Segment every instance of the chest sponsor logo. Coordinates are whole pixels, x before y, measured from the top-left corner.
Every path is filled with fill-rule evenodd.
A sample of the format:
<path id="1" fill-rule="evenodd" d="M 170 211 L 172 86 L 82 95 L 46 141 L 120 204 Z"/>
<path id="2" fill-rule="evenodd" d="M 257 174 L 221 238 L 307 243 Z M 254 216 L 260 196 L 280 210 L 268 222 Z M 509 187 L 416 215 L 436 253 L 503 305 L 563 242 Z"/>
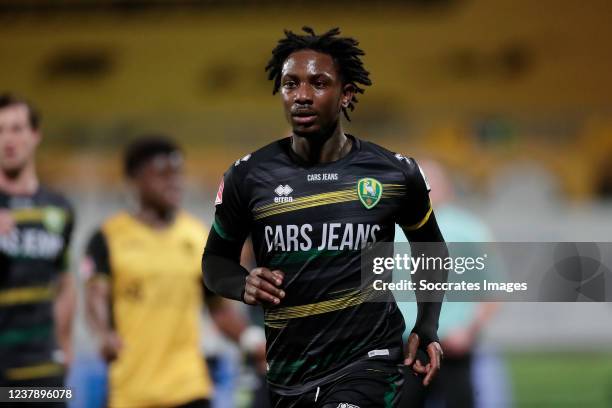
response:
<path id="1" fill-rule="evenodd" d="M 280 252 L 309 251 L 313 249 L 322 250 L 359 250 L 365 248 L 368 244 L 377 242 L 377 235 L 381 229 L 380 225 L 376 224 L 361 224 L 323 223 L 320 232 L 314 233 L 315 230 L 311 224 L 307 224 L 297 225 L 293 224 L 272 226 L 267 224 L 264 229 L 264 233 L 267 246 L 267 252 Z"/>
<path id="2" fill-rule="evenodd" d="M 293 192 L 293 189 L 287 184 L 288 185 L 284 185 L 280 184 L 282 185 L 277 186 L 274 192 L 276 195 L 274 198 L 274 202 L 277 203 L 283 203 L 292 202 L 294 198 L 289 195 Z"/>
<path id="3" fill-rule="evenodd" d="M 337 407 L 338 408 L 361 408 L 358 406 L 353 404 L 347 403 L 339 403 Z"/>
<path id="4" fill-rule="evenodd" d="M 380 200 L 383 191 L 383 187 L 381 183 L 377 180 L 373 178 L 363 178 L 358 181 L 357 186 L 357 190 L 359 199 L 366 209 L 370 209 L 377 205 Z"/>
<path id="5" fill-rule="evenodd" d="M 39 259 L 52 260 L 57 258 L 64 247 L 64 238 L 59 234 L 51 233 L 45 230 L 38 228 L 17 228 L 6 234 L 0 235 L 0 251 L 12 257 L 25 257 L 35 259 Z"/>
<path id="6" fill-rule="evenodd" d="M 331 181 L 338 181 L 338 173 L 316 173 L 312 174 L 308 174 L 307 177 L 307 181 L 310 182 Z"/>

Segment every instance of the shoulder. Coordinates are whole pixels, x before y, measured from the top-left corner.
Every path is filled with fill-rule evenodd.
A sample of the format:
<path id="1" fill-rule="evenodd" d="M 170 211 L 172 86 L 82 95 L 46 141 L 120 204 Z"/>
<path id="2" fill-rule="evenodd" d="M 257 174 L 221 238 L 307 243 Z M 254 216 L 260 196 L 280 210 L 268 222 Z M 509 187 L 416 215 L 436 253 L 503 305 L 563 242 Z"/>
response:
<path id="1" fill-rule="evenodd" d="M 375 143 L 361 140 L 361 147 L 362 151 L 376 156 L 381 160 L 392 168 L 399 170 L 406 176 L 407 181 L 419 181 L 425 178 L 418 164 L 414 158 L 398 153 L 389 150 Z"/>
<path id="2" fill-rule="evenodd" d="M 62 193 L 46 186 L 41 186 L 37 195 L 41 205 L 50 205 L 62 208 L 70 213 L 74 213 L 74 209 L 71 203 L 66 196 Z"/>
<path id="3" fill-rule="evenodd" d="M 240 158 L 231 164 L 225 174 L 237 177 L 244 178 L 258 167 L 279 155 L 284 153 L 284 146 L 287 142 L 287 138 L 283 139 L 277 140 L 264 146 L 259 149 Z"/>
<path id="4" fill-rule="evenodd" d="M 182 210 L 177 216 L 177 224 L 182 228 L 188 232 L 198 236 L 206 235 L 208 232 L 206 225 L 197 217 L 189 212 Z"/>
<path id="5" fill-rule="evenodd" d="M 120 233 L 133 225 L 134 221 L 132 218 L 132 216 L 125 211 L 121 211 L 105 219 L 100 226 L 99 231 L 105 235 L 108 235 Z"/>

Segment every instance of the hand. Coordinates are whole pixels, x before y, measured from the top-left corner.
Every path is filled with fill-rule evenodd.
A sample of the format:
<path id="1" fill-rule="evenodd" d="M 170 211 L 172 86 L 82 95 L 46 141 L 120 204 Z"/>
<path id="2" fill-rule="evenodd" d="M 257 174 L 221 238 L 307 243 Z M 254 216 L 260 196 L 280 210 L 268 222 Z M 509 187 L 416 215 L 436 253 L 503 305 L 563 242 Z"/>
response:
<path id="1" fill-rule="evenodd" d="M 440 369 L 443 352 L 439 342 L 432 342 L 427 345 L 426 350 L 430 362 L 425 365 L 418 359 L 416 358 L 417 350 L 419 349 L 420 341 L 418 334 L 414 333 L 411 333 L 408 339 L 408 343 L 406 347 L 406 357 L 404 361 L 404 365 L 411 367 L 415 375 L 424 374 L 423 385 L 428 386 L 435 377 Z"/>
<path id="2" fill-rule="evenodd" d="M 67 346 L 62 347 L 61 354 L 62 352 L 62 362 L 67 372 L 71 366 L 74 360 L 74 354 L 71 345 L 67 345 Z"/>
<path id="3" fill-rule="evenodd" d="M 103 359 L 107 362 L 111 362 L 117 358 L 118 358 L 120 352 L 123 347 L 123 343 L 121 339 L 117 333 L 113 331 L 104 334 L 102 338 L 101 350 L 100 351 Z"/>
<path id="4" fill-rule="evenodd" d="M 251 305 L 255 305 L 265 303 L 270 303 L 275 305 L 279 304 L 281 299 L 285 297 L 285 292 L 279 288 L 283 284 L 284 274 L 279 270 L 272 271 L 266 268 L 259 267 L 252 270 L 246 278 L 245 292 L 243 298 L 244 302 Z"/>
<path id="5" fill-rule="evenodd" d="M 54 355 L 54 360 L 63 365 L 65 372 L 68 372 L 70 369 L 74 360 L 74 355 L 70 347 L 66 347 L 60 344 L 61 348 L 56 351 L 58 355 Z"/>
<path id="6" fill-rule="evenodd" d="M 15 222 L 12 216 L 10 211 L 5 209 L 1 209 L 3 210 L 0 210 L 0 235 L 5 235 L 10 233 L 15 227 Z"/>
<path id="7" fill-rule="evenodd" d="M 266 354 L 266 347 L 265 342 L 260 344 L 256 350 L 254 351 L 253 356 L 254 357 L 257 369 L 260 373 L 265 374 L 267 370 L 266 369 L 267 365 Z"/>
<path id="8" fill-rule="evenodd" d="M 467 328 L 458 328 L 453 330 L 447 335 L 440 340 L 447 356 L 462 356 L 468 353 L 472 349 L 475 339 L 475 335 L 474 331 Z"/>

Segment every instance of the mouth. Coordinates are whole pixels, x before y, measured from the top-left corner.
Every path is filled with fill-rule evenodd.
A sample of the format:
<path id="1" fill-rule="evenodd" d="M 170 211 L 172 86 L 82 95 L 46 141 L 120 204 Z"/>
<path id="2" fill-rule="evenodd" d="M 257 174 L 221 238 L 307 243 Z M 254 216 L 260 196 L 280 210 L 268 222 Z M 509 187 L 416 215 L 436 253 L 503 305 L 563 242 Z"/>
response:
<path id="1" fill-rule="evenodd" d="M 303 110 L 304 111 L 294 111 L 292 114 L 292 119 L 295 123 L 300 124 L 302 125 L 307 124 L 314 122 L 317 116 L 316 112 Z"/>

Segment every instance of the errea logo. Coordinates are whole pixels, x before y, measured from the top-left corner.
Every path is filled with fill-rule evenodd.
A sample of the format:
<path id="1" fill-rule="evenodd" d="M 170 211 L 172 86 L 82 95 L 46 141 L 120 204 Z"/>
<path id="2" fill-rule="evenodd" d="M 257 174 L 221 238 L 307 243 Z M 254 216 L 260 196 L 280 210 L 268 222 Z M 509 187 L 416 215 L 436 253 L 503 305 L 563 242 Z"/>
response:
<path id="1" fill-rule="evenodd" d="M 287 196 L 293 192 L 293 189 L 288 185 L 280 185 L 273 191 L 279 196 Z"/>
<path id="2" fill-rule="evenodd" d="M 274 197 L 274 202 L 277 203 L 284 203 L 291 202 L 293 201 L 293 197 L 289 196 L 293 191 L 293 189 L 287 184 L 288 185 L 284 185 L 280 184 L 282 185 L 277 186 L 274 192 L 278 196 Z"/>

